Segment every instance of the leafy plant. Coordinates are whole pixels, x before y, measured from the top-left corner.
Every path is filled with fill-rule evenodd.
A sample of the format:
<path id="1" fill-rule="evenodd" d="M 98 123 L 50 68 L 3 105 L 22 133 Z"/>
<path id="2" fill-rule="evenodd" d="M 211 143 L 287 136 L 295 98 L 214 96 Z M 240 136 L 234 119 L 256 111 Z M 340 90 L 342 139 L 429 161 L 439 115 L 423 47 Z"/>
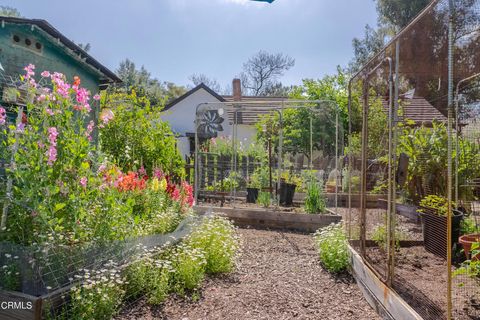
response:
<path id="1" fill-rule="evenodd" d="M 326 206 L 326 201 L 325 196 L 321 187 L 320 188 L 320 184 L 315 181 L 309 183 L 307 190 L 304 207 L 306 212 L 312 214 L 324 213 Z"/>
<path id="2" fill-rule="evenodd" d="M 467 218 L 462 219 L 460 226 L 461 230 L 461 234 L 472 234 L 477 233 L 479 232 L 479 228 L 477 222 L 475 218 L 471 216 L 465 217 Z"/>
<path id="3" fill-rule="evenodd" d="M 190 247 L 203 251 L 206 262 L 205 271 L 209 274 L 224 273 L 229 272 L 233 269 L 236 255 L 239 249 L 239 240 L 236 234 L 236 230 L 232 223 L 228 220 L 220 217 L 209 217 L 204 219 L 201 225 L 191 233 L 187 240 Z"/>
<path id="4" fill-rule="evenodd" d="M 383 224 L 379 224 L 374 227 L 372 232 L 371 239 L 375 241 L 377 245 L 385 250 L 387 249 L 387 233 L 386 226 Z M 398 225 L 395 229 L 395 248 L 398 249 L 400 248 L 400 241 L 407 240 L 408 238 L 408 234 L 407 232 L 402 230 Z"/>
<path id="5" fill-rule="evenodd" d="M 480 260 L 471 258 L 473 259 L 467 260 L 463 263 L 461 267 L 454 271 L 453 275 L 456 276 L 461 275 L 465 275 L 476 280 L 480 280 Z M 480 242 L 476 242 L 472 244 L 471 249 L 471 257 L 475 257 L 479 255 L 480 253 Z"/>
<path id="6" fill-rule="evenodd" d="M 133 89 L 130 94 L 120 93 L 109 94 L 102 106 L 107 114 L 111 114 L 111 120 L 104 124 L 100 123 L 100 138 L 101 150 L 107 155 L 124 171 L 134 171 L 143 166 L 150 175 L 155 168 L 161 168 L 164 172 L 179 177 L 184 177 L 184 162 L 176 146 L 176 139 L 167 122 L 163 122 L 160 118 L 160 109 L 150 107 L 150 101 L 145 97 L 139 97 Z"/>
<path id="7" fill-rule="evenodd" d="M 425 197 L 420 201 L 420 206 L 421 208 L 417 211 L 424 213 L 431 212 L 431 210 L 427 210 L 429 209 L 433 209 L 433 212 L 441 216 L 446 216 L 448 211 L 448 202 L 446 198 L 444 197 L 439 196 L 435 195 L 429 195 Z M 452 206 L 454 209 L 457 205 L 453 202 L 452 201 Z"/>
<path id="8" fill-rule="evenodd" d="M 71 289 L 71 301 L 70 310 L 66 311 L 70 319 L 111 319 L 118 311 L 123 299 L 125 292 L 122 288 L 124 280 L 119 271 L 113 264 L 111 269 L 97 272 L 87 270 L 83 275 L 84 281 L 83 283 Z"/>
<path id="9" fill-rule="evenodd" d="M 191 291 L 198 288 L 205 276 L 206 261 L 204 253 L 202 250 L 192 247 L 187 244 L 180 244 L 172 250 L 171 256 L 172 266 L 174 271 L 172 276 L 173 286 L 173 291 L 183 296 L 187 291 Z"/>
<path id="10" fill-rule="evenodd" d="M 270 194 L 269 192 L 260 191 L 257 199 L 257 203 L 259 204 L 265 208 L 267 208 L 271 205 L 271 201 Z"/>
<path id="11" fill-rule="evenodd" d="M 344 272 L 348 267 L 350 263 L 349 258 L 349 253 L 347 243 L 347 238 L 341 224 L 333 224 L 324 228 L 317 230 L 314 235 L 316 245 L 319 255 L 320 261 L 327 271 L 334 273 Z"/>

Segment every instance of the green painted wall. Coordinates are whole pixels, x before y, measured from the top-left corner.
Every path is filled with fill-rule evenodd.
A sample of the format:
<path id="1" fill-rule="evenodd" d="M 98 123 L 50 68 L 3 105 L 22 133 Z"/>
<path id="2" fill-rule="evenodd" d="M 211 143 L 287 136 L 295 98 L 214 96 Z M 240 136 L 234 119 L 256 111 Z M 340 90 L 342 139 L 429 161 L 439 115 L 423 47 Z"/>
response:
<path id="1" fill-rule="evenodd" d="M 89 66 L 85 63 L 76 58 L 70 56 L 66 53 L 63 45 L 52 38 L 45 32 L 37 27 L 32 27 L 32 25 L 28 25 L 5 23 L 0 29 L 0 61 L 5 70 L 5 74 L 10 75 L 17 75 L 24 73 L 23 68 L 30 63 L 35 64 L 37 76 L 44 70 L 61 72 L 66 75 L 69 82 L 72 82 L 75 75 L 79 76 L 82 82 L 81 85 L 91 91 L 92 95 L 98 92 L 100 75 L 90 70 Z M 17 43 L 14 39 L 14 36 L 18 36 L 19 40 Z M 30 40 L 30 45 L 25 44 L 26 39 Z M 41 44 L 41 49 L 36 48 L 37 43 Z"/>

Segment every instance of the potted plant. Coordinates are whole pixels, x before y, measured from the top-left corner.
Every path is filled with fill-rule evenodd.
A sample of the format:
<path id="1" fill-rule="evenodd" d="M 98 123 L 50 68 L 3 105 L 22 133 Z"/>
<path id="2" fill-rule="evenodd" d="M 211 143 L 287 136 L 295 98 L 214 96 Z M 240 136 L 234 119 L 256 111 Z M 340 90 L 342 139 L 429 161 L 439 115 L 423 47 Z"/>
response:
<path id="1" fill-rule="evenodd" d="M 255 171 L 249 178 L 247 181 L 247 191 L 246 202 L 249 203 L 256 203 L 261 185 L 260 183 L 259 174 Z"/>
<path id="2" fill-rule="evenodd" d="M 299 178 L 295 175 L 294 174 L 287 171 L 286 171 L 282 173 L 279 190 L 280 204 L 285 206 L 289 206 L 293 205 L 293 200 L 296 188 L 299 183 Z"/>
<path id="3" fill-rule="evenodd" d="M 446 259 L 447 255 L 447 219 L 448 203 L 446 198 L 435 195 L 428 195 L 421 200 L 418 211 L 423 221 L 424 246 L 426 250 L 430 252 Z M 454 245 L 460 234 L 460 227 L 463 216 L 463 212 L 456 209 L 455 203 L 451 203 L 453 208 L 451 220 L 452 230 L 452 242 L 450 246 Z"/>
<path id="4" fill-rule="evenodd" d="M 472 244 L 480 242 L 480 235 L 476 221 L 472 216 L 464 218 L 461 224 L 461 234 L 462 234 L 459 238 L 459 242 L 462 246 L 466 259 L 477 260 L 480 258 L 477 254 L 471 256 L 472 248 Z"/>

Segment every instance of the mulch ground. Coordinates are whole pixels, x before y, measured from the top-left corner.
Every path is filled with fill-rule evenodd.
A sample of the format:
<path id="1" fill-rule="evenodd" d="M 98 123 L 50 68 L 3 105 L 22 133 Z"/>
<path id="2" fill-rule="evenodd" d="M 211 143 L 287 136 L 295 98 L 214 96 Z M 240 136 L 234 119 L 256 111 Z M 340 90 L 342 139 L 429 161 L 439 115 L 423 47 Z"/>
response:
<path id="1" fill-rule="evenodd" d="M 117 319 L 125 320 L 136 319 L 167 319 L 194 320 L 198 319 L 213 320 L 273 319 L 277 320 L 288 319 L 366 319 L 371 320 L 380 319 L 365 300 L 352 277 L 348 275 L 333 277 L 321 267 L 311 236 L 284 232 L 247 229 L 239 229 L 243 244 L 243 251 L 238 262 L 237 270 L 231 274 L 207 279 L 202 288 L 199 299 L 195 301 L 177 297 L 171 297 L 161 306 L 153 307 L 146 305 L 142 299 L 123 312 Z"/>

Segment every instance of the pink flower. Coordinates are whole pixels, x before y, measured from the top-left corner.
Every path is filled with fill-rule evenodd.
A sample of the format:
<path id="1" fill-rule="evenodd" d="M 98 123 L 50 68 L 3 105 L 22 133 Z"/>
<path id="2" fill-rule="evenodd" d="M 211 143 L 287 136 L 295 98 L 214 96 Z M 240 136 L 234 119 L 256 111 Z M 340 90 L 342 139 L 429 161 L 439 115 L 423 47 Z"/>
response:
<path id="1" fill-rule="evenodd" d="M 99 94 L 95 94 L 93 97 L 94 100 L 96 101 L 100 100 L 100 95 Z"/>
<path id="2" fill-rule="evenodd" d="M 54 114 L 53 110 L 49 108 L 46 108 L 47 115 L 48 114 L 51 116 L 55 115 Z"/>
<path id="3" fill-rule="evenodd" d="M 101 173 L 103 173 L 107 168 L 108 167 L 104 164 L 103 164 L 98 168 L 98 172 Z"/>
<path id="4" fill-rule="evenodd" d="M 41 94 L 37 99 L 37 101 L 42 102 L 46 100 L 46 96 L 45 94 Z"/>
<path id="5" fill-rule="evenodd" d="M 80 182 L 79 182 L 82 187 L 85 188 L 86 188 L 87 184 L 87 179 L 86 177 L 82 177 L 80 180 Z"/>
<path id="6" fill-rule="evenodd" d="M 92 119 L 87 126 L 87 131 L 86 129 L 85 135 L 88 139 L 90 141 L 92 140 L 91 133 L 92 133 L 94 128 L 94 123 Z"/>
<path id="7" fill-rule="evenodd" d="M 48 127 L 49 138 L 50 144 L 56 146 L 56 142 L 58 134 L 56 127 L 50 127 L 49 129 Z"/>
<path id="8" fill-rule="evenodd" d="M 52 145 L 49 148 L 49 150 L 47 152 L 48 159 L 47 164 L 50 166 L 54 165 L 53 164 L 57 159 L 57 151 L 56 146 Z"/>
<path id="9" fill-rule="evenodd" d="M 4 125 L 6 122 L 6 110 L 2 107 L 0 105 L 0 125 Z"/>
<path id="10" fill-rule="evenodd" d="M 24 68 L 25 72 L 26 70 L 25 79 L 28 80 L 33 76 L 35 75 L 35 72 L 33 70 L 35 69 L 35 65 L 31 64 L 30 64 Z"/>
<path id="11" fill-rule="evenodd" d="M 45 77 L 50 77 L 50 72 L 48 71 L 43 71 L 41 74 L 41 76 L 47 78 Z"/>
<path id="12" fill-rule="evenodd" d="M 100 116 L 100 120 L 103 122 L 98 126 L 101 128 L 102 128 L 110 122 L 114 117 L 114 115 L 112 111 L 108 109 L 104 109 L 101 114 Z"/>

